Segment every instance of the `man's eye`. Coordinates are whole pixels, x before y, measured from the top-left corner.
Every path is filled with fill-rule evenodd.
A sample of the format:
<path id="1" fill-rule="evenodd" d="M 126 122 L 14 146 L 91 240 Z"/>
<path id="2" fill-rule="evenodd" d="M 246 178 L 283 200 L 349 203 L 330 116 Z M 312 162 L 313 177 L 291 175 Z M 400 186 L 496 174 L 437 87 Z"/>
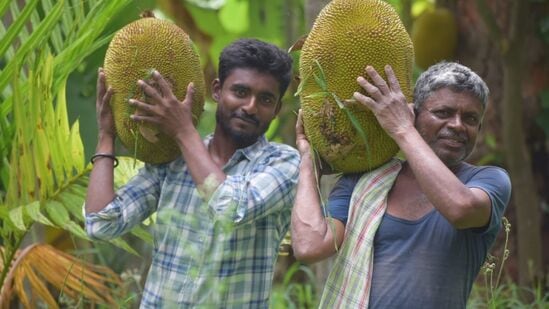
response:
<path id="1" fill-rule="evenodd" d="M 269 105 L 273 104 L 274 100 L 272 98 L 268 97 L 263 97 L 265 98 L 262 98 L 261 102 L 266 105 Z"/>
<path id="2" fill-rule="evenodd" d="M 479 122 L 478 118 L 474 116 L 467 116 L 466 118 L 465 116 L 464 122 L 470 125 L 477 125 Z"/>
<path id="3" fill-rule="evenodd" d="M 438 110 L 440 111 L 436 111 L 433 113 L 437 116 L 442 118 L 450 116 L 450 113 L 448 111 L 444 110 Z"/>
<path id="4" fill-rule="evenodd" d="M 238 97 L 242 97 L 246 95 L 246 91 L 243 89 L 237 89 L 236 88 L 235 93 Z"/>

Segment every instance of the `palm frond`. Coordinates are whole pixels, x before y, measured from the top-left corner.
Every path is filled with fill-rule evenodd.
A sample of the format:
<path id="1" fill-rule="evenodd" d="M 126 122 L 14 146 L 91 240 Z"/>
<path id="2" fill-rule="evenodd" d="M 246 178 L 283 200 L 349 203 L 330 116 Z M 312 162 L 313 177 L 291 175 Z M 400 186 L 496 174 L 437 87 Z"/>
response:
<path id="1" fill-rule="evenodd" d="M 113 291 L 116 297 L 123 298 L 123 286 L 121 278 L 109 268 L 92 264 L 63 252 L 45 244 L 34 244 L 18 252 L 17 257 L 10 271 L 0 297 L 0 304 L 7 307 L 15 295 L 26 308 L 36 308 L 38 300 L 44 302 L 51 308 L 58 308 L 58 302 L 47 287 L 53 287 L 60 295 L 64 295 L 74 300 L 82 298 L 91 303 L 114 305 Z"/>
<path id="2" fill-rule="evenodd" d="M 1 1 L 0 6 L 0 21 L 10 21 L 7 25 L 0 23 L 0 218 L 0 234 L 4 246 L 0 251 L 1 264 L 0 281 L 1 288 L 0 307 L 4 304 L 11 288 L 16 290 L 23 305 L 33 305 L 36 296 L 52 307 L 56 306 L 45 287 L 47 282 L 62 290 L 65 295 L 85 295 L 93 301 L 111 303 L 112 293 L 101 286 L 106 273 L 98 270 L 94 265 L 82 263 L 69 256 L 63 256 L 47 247 L 38 246 L 28 250 L 24 255 L 17 251 L 25 234 L 35 222 L 62 228 L 79 237 L 88 238 L 82 227 L 83 219 L 81 208 L 84 201 L 90 167 L 85 162 L 78 121 L 69 125 L 65 94 L 68 75 L 77 68 L 90 53 L 107 43 L 111 35 L 103 33 L 106 26 L 131 0 L 110 1 L 104 0 L 30 0 L 25 2 L 17 1 Z M 4 285 L 8 273 L 14 275 L 13 284 Z M 64 271 L 68 274 L 61 287 L 58 275 Z M 118 245 L 131 251 L 130 247 L 122 240 L 117 240 Z M 82 286 L 82 278 L 74 274 L 85 274 L 87 285 Z M 33 292 L 30 298 L 23 293 L 29 286 Z M 17 256 L 21 257 L 18 268 L 12 262 Z M 67 272 L 67 265 L 71 265 L 77 272 Z M 88 271 L 100 274 L 96 276 Z"/>
<path id="3" fill-rule="evenodd" d="M 131 0 L 112 1 L 98 0 L 79 1 L 75 0 L 54 1 L 50 0 L 37 1 L 33 0 L 26 3 L 22 9 L 19 1 L 4 2 L 0 8 L 1 17 L 5 14 L 10 14 L 8 20 L 14 21 L 5 28 L 0 22 L 0 36 L 1 40 L 0 49 L 0 117 L 0 163 L 9 162 L 15 136 L 15 123 L 13 119 L 13 110 L 14 102 L 20 104 L 13 92 L 16 86 L 22 94 L 29 91 L 28 73 L 33 67 L 32 63 L 44 50 L 52 53 L 54 61 L 51 89 L 48 93 L 56 95 L 64 85 L 69 74 L 77 68 L 88 55 L 108 42 L 111 34 L 103 34 L 105 27 L 117 13 L 129 4 Z M 0 188 L 6 188 L 9 180 L 8 164 L 0 164 Z"/>

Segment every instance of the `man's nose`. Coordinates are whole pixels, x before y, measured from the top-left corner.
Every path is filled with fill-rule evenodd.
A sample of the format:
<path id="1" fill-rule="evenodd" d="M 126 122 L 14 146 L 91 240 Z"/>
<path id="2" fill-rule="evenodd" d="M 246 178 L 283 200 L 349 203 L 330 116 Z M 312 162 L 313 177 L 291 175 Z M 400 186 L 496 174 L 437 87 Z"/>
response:
<path id="1" fill-rule="evenodd" d="M 251 96 L 250 98 L 244 106 L 242 107 L 245 112 L 250 115 L 255 115 L 257 112 L 257 99 L 255 96 Z"/>
<path id="2" fill-rule="evenodd" d="M 453 128 L 458 130 L 462 130 L 465 128 L 462 120 L 460 115 L 459 114 L 455 114 L 449 121 L 448 124 Z"/>

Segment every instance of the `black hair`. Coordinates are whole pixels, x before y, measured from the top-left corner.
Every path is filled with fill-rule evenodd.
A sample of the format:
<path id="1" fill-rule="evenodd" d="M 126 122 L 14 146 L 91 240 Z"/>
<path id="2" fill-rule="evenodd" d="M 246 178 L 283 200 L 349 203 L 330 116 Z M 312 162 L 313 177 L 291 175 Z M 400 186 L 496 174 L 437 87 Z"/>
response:
<path id="1" fill-rule="evenodd" d="M 287 52 L 272 44 L 255 39 L 246 38 L 237 40 L 225 47 L 221 53 L 219 60 L 219 69 L 218 76 L 221 86 L 233 69 L 242 68 L 256 69 L 257 71 L 270 74 L 279 82 L 280 97 L 282 97 L 290 83 L 292 71 L 292 59 Z"/>

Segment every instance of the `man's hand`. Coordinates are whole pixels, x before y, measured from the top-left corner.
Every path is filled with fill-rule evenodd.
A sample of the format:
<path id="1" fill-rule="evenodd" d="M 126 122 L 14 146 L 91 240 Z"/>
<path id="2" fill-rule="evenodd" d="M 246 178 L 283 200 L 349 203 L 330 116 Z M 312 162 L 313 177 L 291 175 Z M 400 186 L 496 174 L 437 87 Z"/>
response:
<path id="1" fill-rule="evenodd" d="M 310 144 L 305 134 L 303 124 L 303 113 L 301 109 L 299 109 L 296 124 L 296 146 L 299 152 L 302 157 L 310 154 L 311 151 Z"/>
<path id="2" fill-rule="evenodd" d="M 158 71 L 154 71 L 152 75 L 154 81 L 160 89 L 156 89 L 141 79 L 137 83 L 154 104 L 149 104 L 133 99 L 129 100 L 130 105 L 135 106 L 140 113 L 133 114 L 131 118 L 136 121 L 141 121 L 153 124 L 165 133 L 175 139 L 179 136 L 184 137 L 190 130 L 194 130 L 192 110 L 192 98 L 195 90 L 192 82 L 188 84 L 185 99 L 181 102 L 176 98 L 169 84 Z"/>
<path id="3" fill-rule="evenodd" d="M 105 80 L 105 74 L 102 68 L 99 68 L 98 74 L 97 85 L 96 92 L 97 90 L 96 99 L 96 115 L 99 133 L 100 136 L 112 137 L 114 139 L 115 135 L 115 131 L 114 120 L 110 103 L 111 98 L 113 94 L 113 89 L 110 87 L 107 88 Z"/>
<path id="4" fill-rule="evenodd" d="M 308 140 L 305 134 L 303 124 L 303 113 L 301 108 L 298 113 L 298 117 L 296 123 L 296 146 L 302 158 L 302 159 L 310 155 L 311 161 L 313 157 L 316 159 L 314 164 L 316 171 L 316 175 L 326 175 L 336 173 L 332 169 L 330 165 L 326 162 L 319 156 L 315 156 Z"/>
<path id="5" fill-rule="evenodd" d="M 356 100 L 369 108 L 374 114 L 380 124 L 389 135 L 395 140 L 400 135 L 414 128 L 414 116 L 412 104 L 408 105 L 393 71 L 389 65 L 385 65 L 385 70 L 389 84 L 389 86 L 371 65 L 366 67 L 366 72 L 373 82 L 371 83 L 360 75 L 357 79 L 358 84 L 371 96 L 366 96 L 356 91 L 353 96 Z"/>

